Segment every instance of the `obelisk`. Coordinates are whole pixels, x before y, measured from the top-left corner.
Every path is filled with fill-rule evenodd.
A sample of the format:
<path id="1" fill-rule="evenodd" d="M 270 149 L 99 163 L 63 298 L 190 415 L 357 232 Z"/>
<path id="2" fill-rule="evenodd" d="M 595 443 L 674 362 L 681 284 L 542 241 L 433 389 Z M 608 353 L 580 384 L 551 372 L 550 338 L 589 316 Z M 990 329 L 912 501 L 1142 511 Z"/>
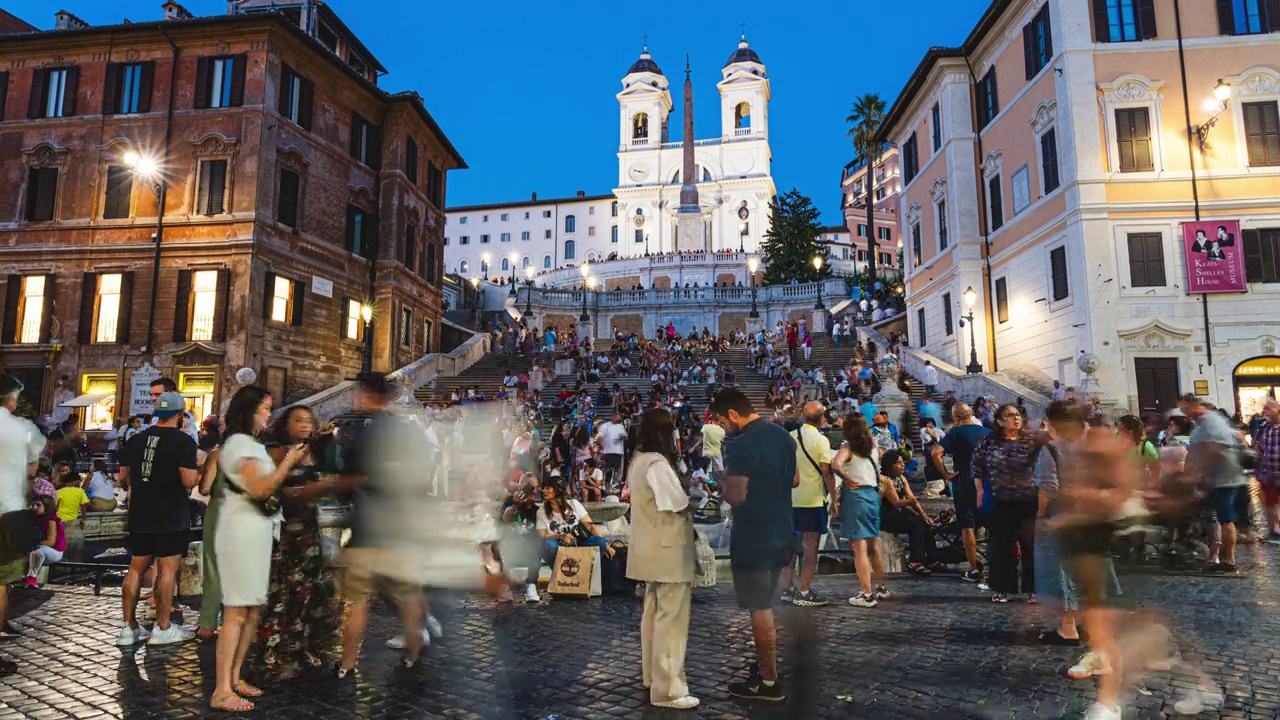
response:
<path id="1" fill-rule="evenodd" d="M 688 55 L 686 61 L 686 77 L 684 85 L 684 134 L 682 142 L 683 157 L 682 182 L 680 193 L 680 204 L 677 214 L 677 236 L 676 249 L 681 252 L 692 251 L 699 252 L 706 249 L 703 230 L 704 226 L 702 212 L 699 204 L 694 153 L 694 135 L 693 90 Z"/>

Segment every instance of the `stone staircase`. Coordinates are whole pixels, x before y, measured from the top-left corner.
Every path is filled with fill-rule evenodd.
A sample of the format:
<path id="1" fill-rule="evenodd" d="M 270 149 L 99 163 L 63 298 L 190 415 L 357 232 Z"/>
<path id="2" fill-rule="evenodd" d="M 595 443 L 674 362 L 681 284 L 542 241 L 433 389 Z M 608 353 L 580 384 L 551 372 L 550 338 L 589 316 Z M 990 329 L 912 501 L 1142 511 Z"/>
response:
<path id="1" fill-rule="evenodd" d="M 447 402 L 453 389 L 463 390 L 475 386 L 489 397 L 497 393 L 507 372 L 513 372 L 518 375 L 530 373 L 535 356 L 516 353 L 504 353 L 492 350 L 458 375 L 437 378 L 431 382 L 416 389 L 415 398 L 421 402 Z"/>

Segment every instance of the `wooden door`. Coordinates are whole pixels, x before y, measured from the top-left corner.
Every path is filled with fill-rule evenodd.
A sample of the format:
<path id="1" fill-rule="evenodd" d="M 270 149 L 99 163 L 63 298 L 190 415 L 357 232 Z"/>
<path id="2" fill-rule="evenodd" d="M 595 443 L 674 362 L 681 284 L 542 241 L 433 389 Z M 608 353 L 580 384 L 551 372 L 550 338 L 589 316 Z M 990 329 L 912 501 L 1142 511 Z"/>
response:
<path id="1" fill-rule="evenodd" d="M 1140 413 L 1152 412 L 1163 414 L 1176 407 L 1180 391 L 1178 360 L 1174 358 L 1135 358 L 1135 365 Z"/>

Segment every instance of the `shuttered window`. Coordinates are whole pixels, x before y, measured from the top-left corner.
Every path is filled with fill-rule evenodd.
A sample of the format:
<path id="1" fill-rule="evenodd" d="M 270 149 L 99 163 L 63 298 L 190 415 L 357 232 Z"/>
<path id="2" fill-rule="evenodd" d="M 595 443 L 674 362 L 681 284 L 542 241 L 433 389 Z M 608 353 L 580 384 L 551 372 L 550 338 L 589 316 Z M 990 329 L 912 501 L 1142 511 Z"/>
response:
<path id="1" fill-rule="evenodd" d="M 1237 35 L 1260 34 L 1280 31 L 1280 0 L 1217 0 L 1220 35 Z"/>
<path id="2" fill-rule="evenodd" d="M 434 242 L 427 241 L 425 249 L 425 276 L 426 282 L 430 285 L 436 285 L 436 247 Z"/>
<path id="3" fill-rule="evenodd" d="M 1162 235 L 1158 233 L 1142 233 L 1127 235 L 1131 287 L 1165 287 L 1166 278 L 1162 239 Z"/>
<path id="4" fill-rule="evenodd" d="M 919 163 L 917 141 L 917 135 L 914 131 L 903 145 L 903 169 L 904 183 L 910 183 L 919 172 Z"/>
<path id="5" fill-rule="evenodd" d="M 242 54 L 228 56 L 204 57 L 197 59 L 197 70 L 193 104 L 196 109 L 213 108 L 238 107 L 243 104 L 245 75 L 247 56 Z"/>
<path id="6" fill-rule="evenodd" d="M 999 103 L 996 74 L 994 64 L 979 82 L 977 87 L 978 117 L 978 124 L 980 130 L 992 121 L 999 112 Z"/>
<path id="7" fill-rule="evenodd" d="M 1245 263 L 1246 277 L 1249 282 L 1280 283 L 1280 228 L 1241 230 Z"/>
<path id="8" fill-rule="evenodd" d="M 57 68 L 38 68 L 33 71 L 27 118 L 35 119 L 42 118 L 68 117 L 76 115 L 76 105 L 79 67 L 75 65 Z"/>
<path id="9" fill-rule="evenodd" d="M 1060 183 L 1055 128 L 1048 128 L 1040 138 L 1041 154 L 1043 191 L 1046 195 L 1057 189 Z"/>
<path id="10" fill-rule="evenodd" d="M 359 162 L 374 169 L 378 169 L 381 153 L 381 146 L 379 129 L 357 113 L 353 112 L 351 124 L 350 155 Z"/>
<path id="11" fill-rule="evenodd" d="M 990 211 L 991 229 L 993 232 L 1000 229 L 1003 226 L 1004 220 L 1001 176 L 997 174 L 989 179 L 988 184 L 988 195 Z"/>
<path id="12" fill-rule="evenodd" d="M 919 267 L 922 262 L 922 252 L 921 229 L 920 224 L 911 225 L 912 247 L 912 263 L 914 267 Z M 862 251 L 859 251 L 859 255 L 862 256 Z"/>
<path id="13" fill-rule="evenodd" d="M 1248 163 L 1251 167 L 1272 166 L 1280 166 L 1280 104 L 1273 101 L 1267 102 L 1242 104 L 1248 159 Z"/>
<path id="14" fill-rule="evenodd" d="M 1154 7 L 1154 0 L 1093 0 L 1093 8 L 1095 31 L 1098 43 L 1128 42 L 1154 38 L 1157 34 Z"/>
<path id="15" fill-rule="evenodd" d="M 59 172 L 58 168 L 31 168 L 28 172 L 26 219 L 32 222 L 50 221 L 54 219 L 55 200 L 58 188 Z"/>
<path id="16" fill-rule="evenodd" d="M 1048 3 L 1046 2 L 1035 15 L 1030 23 L 1024 26 L 1023 31 L 1024 61 L 1027 81 L 1034 78 L 1049 62 L 1053 55 L 1050 20 Z"/>
<path id="17" fill-rule="evenodd" d="M 407 137 L 406 142 L 405 169 L 407 177 L 412 184 L 417 185 L 418 181 L 418 145 L 412 137 Z"/>
<path id="18" fill-rule="evenodd" d="M 919 338 L 919 346 L 923 348 L 927 346 L 928 342 L 926 328 L 926 319 L 925 310 L 922 308 L 917 311 L 917 327 Z"/>
<path id="19" fill-rule="evenodd" d="M 277 219 L 280 223 L 293 228 L 298 228 L 298 214 L 300 191 L 300 178 L 298 174 L 287 170 L 281 170 L 277 214 Z"/>
<path id="20" fill-rule="evenodd" d="M 1117 143 L 1120 172 L 1138 172 L 1154 170 L 1149 112 L 1146 108 L 1117 109 L 1115 115 L 1116 121 Z"/>
<path id="21" fill-rule="evenodd" d="M 1050 256 L 1052 295 L 1054 301 L 1065 300 L 1070 294 L 1065 247 L 1057 247 L 1051 251 Z"/>
<path id="22" fill-rule="evenodd" d="M 221 214 L 226 211 L 225 202 L 227 191 L 227 168 L 228 162 L 225 158 L 215 160 L 205 160 L 200 162 L 199 181 L 196 214 L 201 215 L 212 215 Z"/>
<path id="23" fill-rule="evenodd" d="M 944 331 L 947 336 L 951 336 L 954 332 L 953 327 L 953 317 L 951 293 L 944 293 L 942 297 Z"/>
<path id="24" fill-rule="evenodd" d="M 995 288 L 997 319 L 999 323 L 1004 323 L 1009 321 L 1007 279 L 1002 277 L 996 280 L 995 284 Z"/>
<path id="25" fill-rule="evenodd" d="M 150 111 L 154 71 L 154 62 L 140 62 L 138 63 L 111 63 L 107 65 L 104 79 L 103 98 L 103 114 L 124 114 L 145 113 Z"/>
<path id="26" fill-rule="evenodd" d="M 133 175 L 132 171 L 128 167 L 122 166 L 109 166 L 107 170 L 103 214 L 103 219 L 121 219 L 130 217 Z"/>
<path id="27" fill-rule="evenodd" d="M 416 267 L 415 263 L 417 258 L 417 244 L 416 227 L 410 224 L 405 226 L 403 255 L 402 259 L 403 265 L 411 271 Z"/>
<path id="28" fill-rule="evenodd" d="M 311 130 L 314 98 L 314 86 L 312 82 L 299 75 L 289 65 L 282 65 L 278 110 L 281 115 L 305 129 Z"/>

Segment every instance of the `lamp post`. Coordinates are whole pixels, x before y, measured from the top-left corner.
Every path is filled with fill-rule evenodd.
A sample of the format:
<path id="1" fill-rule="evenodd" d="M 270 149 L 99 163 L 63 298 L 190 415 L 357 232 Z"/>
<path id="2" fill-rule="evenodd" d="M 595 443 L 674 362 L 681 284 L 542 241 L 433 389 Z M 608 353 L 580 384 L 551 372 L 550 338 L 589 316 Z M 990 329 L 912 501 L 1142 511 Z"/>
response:
<path id="1" fill-rule="evenodd" d="M 167 189 L 160 167 L 154 158 L 131 150 L 125 153 L 122 159 L 134 175 L 149 185 L 156 196 L 158 205 L 156 227 L 154 235 L 154 251 L 152 285 L 148 318 L 146 342 L 142 349 L 146 352 L 152 352 L 154 324 L 158 294 L 160 263 Z M 168 146 L 168 135 L 166 130 L 166 153 Z"/>
<path id="2" fill-rule="evenodd" d="M 479 303 L 479 292 L 478 287 L 480 280 L 474 276 L 470 278 L 470 282 L 473 288 L 472 303 L 471 302 L 472 316 L 473 320 L 478 317 Z"/>
<path id="3" fill-rule="evenodd" d="M 482 254 L 482 270 L 484 278 L 487 282 L 488 279 L 488 272 L 491 255 L 487 252 Z"/>
<path id="4" fill-rule="evenodd" d="M 373 338 L 371 330 L 372 318 L 372 308 L 369 302 L 361 305 L 360 311 L 363 322 L 364 336 L 364 348 L 362 362 L 362 372 L 367 373 L 371 371 L 371 367 L 373 348 Z"/>
<path id="5" fill-rule="evenodd" d="M 579 319 L 582 322 L 586 322 L 590 320 L 587 310 L 587 296 L 593 282 L 593 278 L 585 276 L 582 294 L 582 311 Z"/>
<path id="6" fill-rule="evenodd" d="M 963 292 L 963 298 L 968 309 L 968 313 L 962 317 L 960 323 L 962 327 L 966 322 L 969 324 L 971 344 L 970 360 L 966 368 L 966 372 L 970 374 L 980 374 L 983 370 L 982 366 L 978 361 L 976 351 L 976 343 L 973 311 L 976 301 L 976 292 L 971 285 Z"/>
<path id="7" fill-rule="evenodd" d="M 754 255 L 748 259 L 748 267 L 750 275 L 751 289 L 751 310 L 749 314 L 749 318 L 760 318 L 757 305 L 757 295 L 755 274 L 759 266 L 759 261 Z"/>
<path id="8" fill-rule="evenodd" d="M 818 274 L 817 285 L 817 301 L 813 309 L 821 310 L 825 309 L 822 299 L 822 280 L 820 274 L 823 263 L 823 258 L 819 255 L 815 255 L 812 260 L 813 265 Z"/>
<path id="9" fill-rule="evenodd" d="M 743 220 L 740 224 L 740 245 L 739 252 L 744 254 L 745 250 L 745 238 L 747 234 L 747 223 Z"/>
<path id="10" fill-rule="evenodd" d="M 516 297 L 517 294 L 516 289 L 516 264 L 518 257 L 518 253 L 514 252 L 510 255 L 511 269 L 511 287 L 509 291 L 509 297 Z"/>
<path id="11" fill-rule="evenodd" d="M 527 319 L 532 312 L 531 305 L 531 298 L 535 269 L 531 266 L 525 268 L 526 278 L 526 303 L 525 316 L 522 320 L 523 324 L 528 328 Z"/>

